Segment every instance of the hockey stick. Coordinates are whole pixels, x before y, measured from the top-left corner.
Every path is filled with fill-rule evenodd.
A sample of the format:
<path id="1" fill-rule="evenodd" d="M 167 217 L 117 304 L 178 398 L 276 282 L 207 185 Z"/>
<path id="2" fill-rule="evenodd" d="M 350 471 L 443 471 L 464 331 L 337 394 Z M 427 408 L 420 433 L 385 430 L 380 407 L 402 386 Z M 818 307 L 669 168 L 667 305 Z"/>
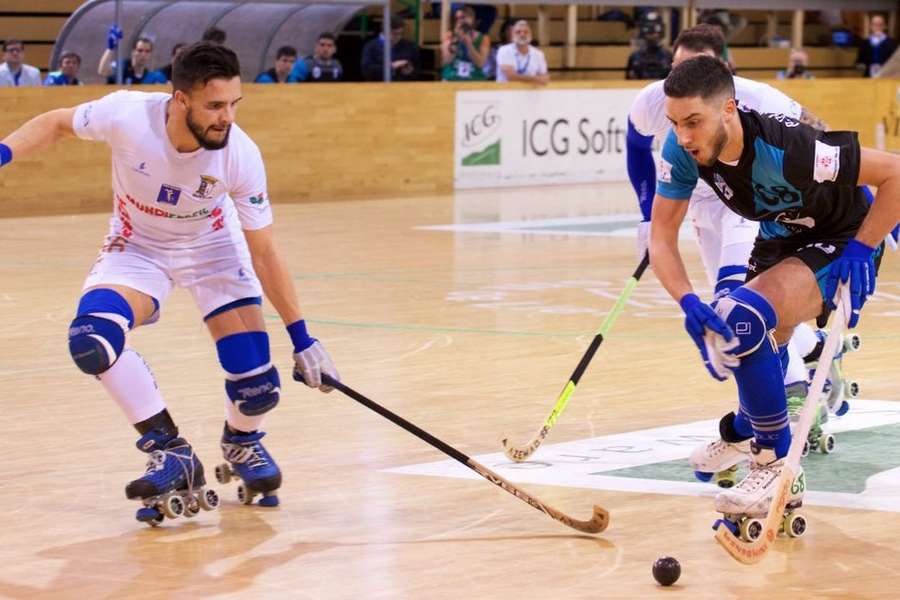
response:
<path id="1" fill-rule="evenodd" d="M 579 381 L 608 332 L 623 309 L 635 287 L 649 264 L 649 253 L 645 252 L 644 257 L 623 290 L 612 309 L 608 314 L 561 392 L 552 410 L 535 436 L 525 446 L 517 446 L 510 443 L 508 438 L 503 438 L 502 443 L 506 456 L 517 463 L 529 458 L 542 443 L 557 420 L 565 409 Z"/>
<path id="2" fill-rule="evenodd" d="M 363 405 L 377 413 L 471 469 L 492 483 L 561 523 L 581 532 L 594 534 L 604 531 L 609 523 L 609 513 L 599 506 L 594 506 L 592 519 L 585 521 L 577 520 L 544 503 L 508 481 L 480 463 L 401 417 L 324 373 L 322 379 L 323 384 L 333 387 Z M 302 381 L 302 377 L 295 371 L 294 380 Z"/>
<path id="3" fill-rule="evenodd" d="M 829 368 L 817 368 L 795 430 L 775 494 L 772 499 L 759 537 L 754 542 L 745 542 L 736 536 L 724 525 L 720 523 L 716 530 L 715 538 L 734 559 L 745 564 L 755 564 L 764 558 L 777 537 L 804 447 L 821 398 L 824 392 L 824 385 L 829 372 Z M 839 296 L 833 322 L 819 360 L 819 365 L 829 365 L 833 360 L 839 346 L 846 319 L 845 308 L 850 302 L 844 298 L 843 285 Z"/>

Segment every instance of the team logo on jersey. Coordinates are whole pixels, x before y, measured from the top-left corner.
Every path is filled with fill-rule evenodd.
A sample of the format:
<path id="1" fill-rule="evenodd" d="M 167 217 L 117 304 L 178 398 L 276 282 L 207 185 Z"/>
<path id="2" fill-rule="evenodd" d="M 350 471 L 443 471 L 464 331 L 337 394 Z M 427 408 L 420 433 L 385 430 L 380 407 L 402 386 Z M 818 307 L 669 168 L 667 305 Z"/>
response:
<path id="1" fill-rule="evenodd" d="M 828 181 L 832 182 L 836 180 L 839 172 L 840 164 L 840 148 L 815 140 L 815 153 L 813 177 L 816 182 L 821 183 Z"/>
<path id="2" fill-rule="evenodd" d="M 714 173 L 714 183 L 716 187 L 720 193 L 726 200 L 730 200 L 734 194 L 733 190 L 728 186 L 724 179 L 719 173 Z"/>
<path id="3" fill-rule="evenodd" d="M 249 203 L 260 208 L 261 208 L 266 204 L 267 200 L 267 196 L 265 192 L 261 192 L 255 195 L 254 195 L 249 198 Z"/>
<path id="4" fill-rule="evenodd" d="M 193 192 L 192 196 L 195 198 L 204 199 L 210 199 L 212 196 L 213 189 L 218 182 L 218 180 L 214 177 L 206 175 L 200 175 L 200 183 L 197 190 Z"/>
<path id="5" fill-rule="evenodd" d="M 671 175 L 672 168 L 672 164 L 667 161 L 663 158 L 660 158 L 658 165 L 658 180 L 667 183 L 671 183 L 672 178 Z"/>
<path id="6" fill-rule="evenodd" d="M 765 115 L 781 123 L 786 127 L 791 128 L 799 126 L 799 122 L 795 120 L 784 114 L 776 113 L 769 113 Z"/>
<path id="7" fill-rule="evenodd" d="M 151 176 L 147 170 L 147 163 L 142 161 L 139 165 L 132 167 L 132 171 L 147 177 Z"/>
<path id="8" fill-rule="evenodd" d="M 815 227 L 815 218 L 807 216 L 801 217 L 797 208 L 777 214 L 775 222 L 786 225 L 789 230 L 793 232 L 798 232 L 804 229 L 811 229 Z"/>
<path id="9" fill-rule="evenodd" d="M 164 203 L 176 206 L 180 197 L 181 189 L 177 187 L 167 184 L 163 184 L 160 189 L 157 199 L 157 203 Z"/>

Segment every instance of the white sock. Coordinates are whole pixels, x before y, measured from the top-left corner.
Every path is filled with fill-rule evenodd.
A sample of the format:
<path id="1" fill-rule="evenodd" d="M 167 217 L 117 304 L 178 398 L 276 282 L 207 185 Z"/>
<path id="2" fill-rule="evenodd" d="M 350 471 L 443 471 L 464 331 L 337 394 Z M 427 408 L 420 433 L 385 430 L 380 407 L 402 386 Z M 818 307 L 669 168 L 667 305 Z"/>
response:
<path id="1" fill-rule="evenodd" d="M 158 388 L 154 377 L 148 366 L 140 354 L 130 348 L 126 348 L 111 368 L 98 376 L 103 386 L 111 397 L 115 400 L 133 425 L 149 418 L 166 409 L 166 405 Z"/>
<path id="2" fill-rule="evenodd" d="M 233 429 L 245 432 L 251 432 L 260 429 L 265 418 L 265 414 L 252 416 L 245 415 L 239 411 L 232 401 L 226 397 L 225 400 L 225 418 L 228 425 Z"/>
<path id="3" fill-rule="evenodd" d="M 805 366 L 803 359 L 800 353 L 797 349 L 796 344 L 793 337 L 788 344 L 788 363 L 784 379 L 785 386 L 798 382 L 808 380 L 808 371 Z"/>
<path id="4" fill-rule="evenodd" d="M 806 356 L 812 352 L 819 340 L 814 329 L 804 321 L 795 327 L 791 340 L 801 358 Z"/>

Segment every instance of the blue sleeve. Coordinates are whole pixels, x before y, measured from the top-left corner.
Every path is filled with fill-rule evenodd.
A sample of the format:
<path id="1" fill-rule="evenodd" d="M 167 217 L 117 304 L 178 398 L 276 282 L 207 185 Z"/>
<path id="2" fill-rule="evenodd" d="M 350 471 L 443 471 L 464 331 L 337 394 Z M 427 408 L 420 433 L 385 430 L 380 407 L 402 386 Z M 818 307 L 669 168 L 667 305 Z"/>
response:
<path id="1" fill-rule="evenodd" d="M 675 200 L 686 200 L 690 198 L 695 187 L 699 176 L 696 162 L 678 143 L 674 131 L 670 130 L 663 147 L 659 169 L 656 193 L 664 197 Z"/>
<path id="2" fill-rule="evenodd" d="M 267 72 L 265 72 L 258 75 L 254 82 L 255 83 L 274 83 L 274 82 Z"/>
<path id="3" fill-rule="evenodd" d="M 287 82 L 295 82 L 306 81 L 309 77 L 309 71 L 307 67 L 305 59 L 300 58 L 296 60 L 291 72 L 288 77 Z"/>
<path id="4" fill-rule="evenodd" d="M 644 221 L 649 221 L 651 217 L 651 211 L 655 189 L 656 171 L 652 151 L 653 136 L 644 136 L 635 129 L 629 117 L 628 121 L 626 141 L 626 158 L 628 174 L 632 185 L 637 195 L 642 216 Z"/>
<path id="5" fill-rule="evenodd" d="M 164 74 L 161 71 L 158 70 L 148 73 L 143 82 L 145 84 L 164 84 L 168 82 Z"/>

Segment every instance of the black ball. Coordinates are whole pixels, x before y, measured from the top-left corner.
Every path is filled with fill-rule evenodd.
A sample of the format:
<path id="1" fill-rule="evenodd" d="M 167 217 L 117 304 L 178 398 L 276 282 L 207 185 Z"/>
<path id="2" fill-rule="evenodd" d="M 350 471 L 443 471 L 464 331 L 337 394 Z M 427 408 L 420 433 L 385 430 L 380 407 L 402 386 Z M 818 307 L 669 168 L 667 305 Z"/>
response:
<path id="1" fill-rule="evenodd" d="M 657 559 L 654 563 L 652 569 L 653 576 L 658 583 L 663 586 L 669 586 L 673 584 L 679 579 L 681 572 L 681 568 L 678 560 L 673 557 L 664 556 Z"/>

